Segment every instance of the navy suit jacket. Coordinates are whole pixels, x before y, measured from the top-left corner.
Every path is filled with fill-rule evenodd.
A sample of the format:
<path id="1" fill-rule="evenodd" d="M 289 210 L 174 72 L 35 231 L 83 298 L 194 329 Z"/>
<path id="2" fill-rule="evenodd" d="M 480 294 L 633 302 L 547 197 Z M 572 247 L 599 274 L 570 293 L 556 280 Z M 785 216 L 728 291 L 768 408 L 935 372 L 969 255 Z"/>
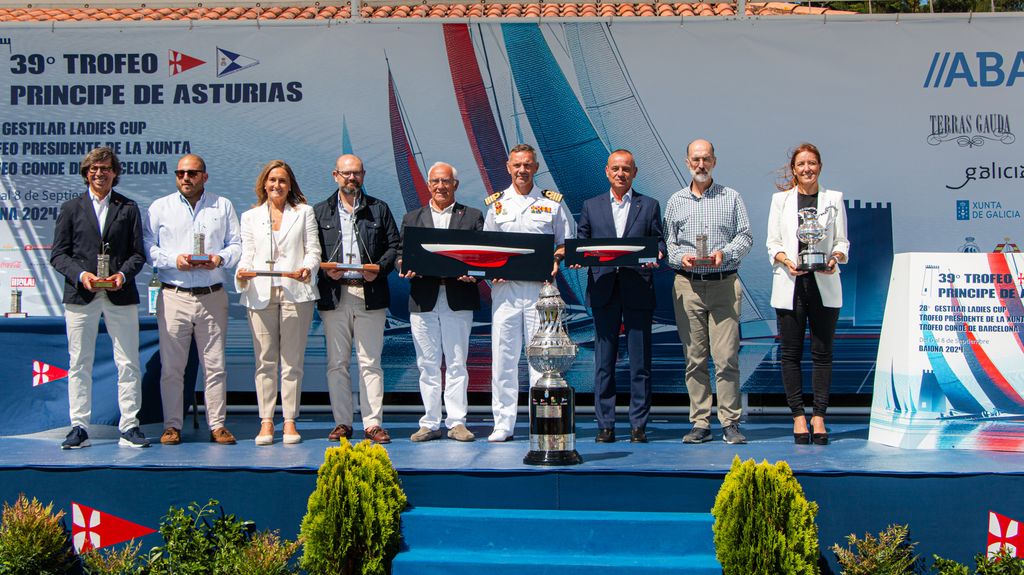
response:
<path id="1" fill-rule="evenodd" d="M 619 292 L 624 308 L 654 309 L 656 302 L 652 268 L 596 266 L 589 268 L 586 295 L 586 305 L 593 308 L 609 305 L 617 275 L 620 283 Z M 664 241 L 660 203 L 633 190 L 631 202 L 623 237 L 658 237 L 658 250 L 663 254 L 667 253 Z M 610 202 L 610 192 L 605 192 L 584 202 L 577 230 L 577 238 L 582 239 L 617 237 Z"/>
<path id="2" fill-rule="evenodd" d="M 99 223 L 88 191 L 80 196 L 67 201 L 62 205 L 56 221 L 50 262 L 57 271 L 65 276 L 63 302 L 84 305 L 92 301 L 96 294 L 87 290 L 78 279 L 84 270 L 94 274 L 97 270 L 97 258 L 103 243 L 109 244 L 110 274 L 121 272 L 125 279 L 122 289 L 107 292 L 110 302 L 116 305 L 134 305 L 140 302 L 134 279 L 146 262 L 142 236 L 142 227 L 140 211 L 137 203 L 111 189 L 103 233 L 101 238 Z"/>
<path id="3" fill-rule="evenodd" d="M 412 269 L 421 275 L 410 280 L 410 295 L 408 304 L 410 312 L 429 312 L 434 309 L 441 284 L 441 277 L 423 277 L 422 270 Z M 446 283 L 446 297 L 449 307 L 454 311 L 480 309 L 480 298 L 478 284 L 473 282 L 462 282 L 455 280 Z M 475 208 L 465 206 L 457 202 L 452 205 L 453 209 L 448 229 L 482 230 L 484 223 L 481 211 Z M 405 214 L 402 221 L 401 232 L 404 248 L 404 232 L 407 227 L 415 227 L 434 228 L 430 205 L 427 205 Z"/>

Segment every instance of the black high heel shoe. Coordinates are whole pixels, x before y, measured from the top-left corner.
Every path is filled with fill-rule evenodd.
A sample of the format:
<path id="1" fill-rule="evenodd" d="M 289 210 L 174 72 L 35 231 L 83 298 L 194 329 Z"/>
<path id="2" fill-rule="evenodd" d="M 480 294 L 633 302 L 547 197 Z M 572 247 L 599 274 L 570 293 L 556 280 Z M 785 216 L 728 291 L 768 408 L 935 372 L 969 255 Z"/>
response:
<path id="1" fill-rule="evenodd" d="M 811 434 L 807 432 L 802 433 L 793 433 L 794 443 L 798 445 L 806 445 L 810 444 L 811 440 Z"/>
<path id="2" fill-rule="evenodd" d="M 813 433 L 811 436 L 811 441 L 816 445 L 829 445 L 829 435 L 826 431 L 826 433 Z"/>

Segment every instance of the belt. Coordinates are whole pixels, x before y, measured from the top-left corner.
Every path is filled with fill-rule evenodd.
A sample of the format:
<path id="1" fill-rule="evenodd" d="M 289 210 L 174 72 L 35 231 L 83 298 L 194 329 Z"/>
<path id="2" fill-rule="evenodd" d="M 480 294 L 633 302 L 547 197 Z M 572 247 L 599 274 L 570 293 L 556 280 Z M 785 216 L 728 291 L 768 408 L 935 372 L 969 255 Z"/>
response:
<path id="1" fill-rule="evenodd" d="M 717 281 L 722 280 L 737 273 L 737 270 L 732 270 L 720 272 L 704 273 L 694 273 L 683 270 L 676 270 L 676 273 L 691 280 L 702 281 Z"/>
<path id="2" fill-rule="evenodd" d="M 219 291 L 223 288 L 223 284 L 219 283 L 204 287 L 195 287 L 189 288 L 176 286 L 171 284 L 161 283 L 162 288 L 180 293 L 185 293 L 193 295 L 207 295 Z"/>
<path id="3" fill-rule="evenodd" d="M 360 278 L 342 278 L 337 281 L 342 285 L 349 286 L 364 286 L 364 279 Z"/>

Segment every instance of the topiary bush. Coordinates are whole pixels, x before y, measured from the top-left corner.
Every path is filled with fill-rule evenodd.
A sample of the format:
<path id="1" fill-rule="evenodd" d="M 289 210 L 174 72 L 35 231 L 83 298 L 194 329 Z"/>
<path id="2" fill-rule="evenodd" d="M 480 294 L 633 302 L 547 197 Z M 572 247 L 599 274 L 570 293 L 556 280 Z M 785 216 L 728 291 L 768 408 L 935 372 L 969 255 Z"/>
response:
<path id="1" fill-rule="evenodd" d="M 383 575 L 389 571 L 390 563 L 397 552 L 400 538 L 400 514 L 406 505 L 406 497 L 385 449 L 366 440 L 354 446 L 343 438 L 340 446 L 326 449 L 324 462 L 318 472 L 316 488 L 309 498 L 307 513 L 302 521 L 300 531 L 303 542 L 303 554 L 299 565 L 311 575 L 341 574 L 346 575 Z"/>
<path id="2" fill-rule="evenodd" d="M 52 575 L 65 573 L 76 561 L 68 531 L 63 521 L 64 511 L 53 512 L 53 504 L 44 505 L 35 498 L 29 499 L 21 493 L 13 505 L 4 503 L 0 525 L 0 575 Z"/>
<path id="3" fill-rule="evenodd" d="M 791 574 L 814 575 L 818 573 L 818 540 L 815 519 L 818 509 L 817 504 L 808 501 L 790 468 L 783 460 L 773 465 L 764 461 L 759 464 L 752 459 L 742 462 L 737 455 L 718 493 L 712 512 L 715 518 L 713 527 L 716 556 L 723 569 L 723 575 L 774 575 Z"/>
<path id="4" fill-rule="evenodd" d="M 835 554 L 842 569 L 842 575 L 908 575 L 921 572 L 924 567 L 922 559 L 913 553 L 916 543 L 909 540 L 909 527 L 905 525 L 891 525 L 876 537 L 866 533 L 863 539 L 859 539 L 853 534 L 846 537 L 849 547 L 843 547 L 836 543 L 831 549 Z"/>

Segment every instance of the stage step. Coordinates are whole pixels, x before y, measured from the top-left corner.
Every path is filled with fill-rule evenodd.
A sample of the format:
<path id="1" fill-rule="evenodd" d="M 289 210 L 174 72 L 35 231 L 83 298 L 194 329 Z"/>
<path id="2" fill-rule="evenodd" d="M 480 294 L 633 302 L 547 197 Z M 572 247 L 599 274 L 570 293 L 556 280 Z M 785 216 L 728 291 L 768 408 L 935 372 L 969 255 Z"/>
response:
<path id="1" fill-rule="evenodd" d="M 562 575 L 608 573 L 720 575 L 721 569 L 714 556 L 711 514 L 692 513 L 623 512 L 451 508 L 410 508 L 402 514 L 403 547 L 393 563 L 393 575 L 477 575 L 484 572 L 489 575 L 554 574 Z"/>

